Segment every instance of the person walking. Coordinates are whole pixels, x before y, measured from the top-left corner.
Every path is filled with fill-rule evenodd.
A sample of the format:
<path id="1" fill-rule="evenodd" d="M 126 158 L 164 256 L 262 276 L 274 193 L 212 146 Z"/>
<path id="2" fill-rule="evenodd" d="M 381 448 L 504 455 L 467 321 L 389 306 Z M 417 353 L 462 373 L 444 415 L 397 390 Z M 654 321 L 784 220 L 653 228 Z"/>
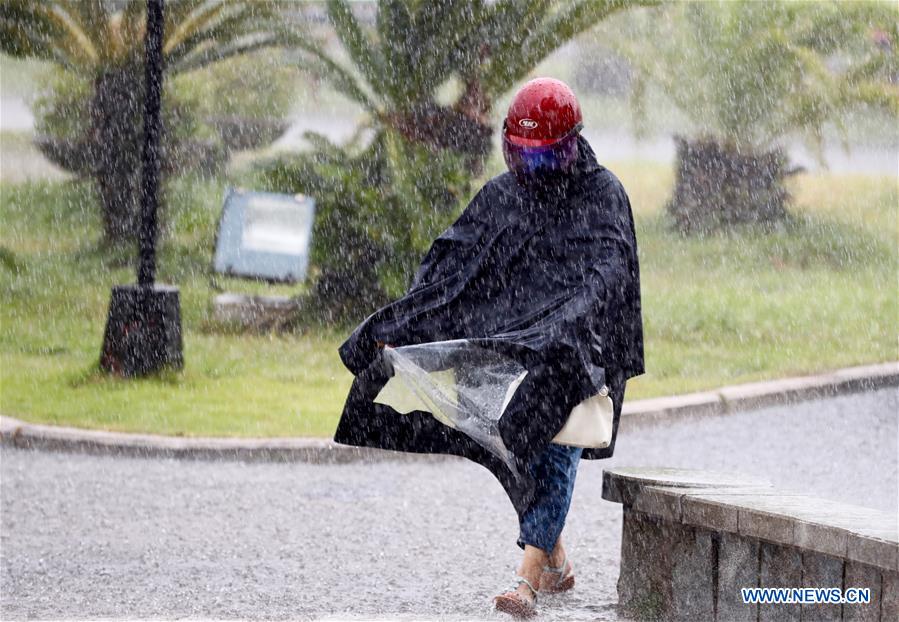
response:
<path id="1" fill-rule="evenodd" d="M 584 120 L 576 96 L 563 81 L 541 77 L 525 83 L 515 94 L 502 125 L 503 154 L 508 170 L 486 182 L 457 220 L 433 242 L 404 296 L 369 315 L 339 348 L 341 359 L 355 377 L 334 436 L 335 443 L 421 453 L 445 453 L 463 456 L 491 470 L 506 492 L 519 518 L 518 546 L 524 551 L 513 586 L 494 598 L 495 609 L 522 617 L 535 614 L 538 593 L 566 591 L 574 587 L 574 569 L 560 538 L 569 511 L 579 460 L 610 458 L 614 449 L 627 379 L 643 373 L 643 339 L 636 237 L 629 198 L 617 176 L 600 164 L 581 132 Z M 431 413 L 415 410 L 404 415 L 375 399 L 394 373 L 383 348 L 459 343 L 501 353 L 527 370 L 511 397 L 506 396 L 496 428 L 497 444 L 508 451 L 507 456 Z M 602 446 L 578 446 L 553 442 L 576 406 L 596 396 L 609 396 L 613 411 L 610 440 Z"/>

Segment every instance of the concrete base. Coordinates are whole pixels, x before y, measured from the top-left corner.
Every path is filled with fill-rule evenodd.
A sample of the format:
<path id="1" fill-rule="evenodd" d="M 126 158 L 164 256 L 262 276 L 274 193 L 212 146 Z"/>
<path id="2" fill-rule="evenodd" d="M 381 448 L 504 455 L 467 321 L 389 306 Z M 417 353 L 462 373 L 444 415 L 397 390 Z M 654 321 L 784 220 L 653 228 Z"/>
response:
<path id="1" fill-rule="evenodd" d="M 100 361 L 101 368 L 110 373 L 125 376 L 136 376 L 148 374 L 166 367 L 181 369 L 183 365 L 183 352 L 179 292 L 176 287 L 161 285 L 142 287 L 138 285 L 126 285 L 113 287 Z"/>
<path id="2" fill-rule="evenodd" d="M 232 293 L 225 293 L 215 297 L 213 303 L 215 320 L 219 322 L 234 324 L 248 330 L 261 331 L 281 328 L 293 317 L 298 308 L 297 300 L 284 296 L 255 296 Z"/>

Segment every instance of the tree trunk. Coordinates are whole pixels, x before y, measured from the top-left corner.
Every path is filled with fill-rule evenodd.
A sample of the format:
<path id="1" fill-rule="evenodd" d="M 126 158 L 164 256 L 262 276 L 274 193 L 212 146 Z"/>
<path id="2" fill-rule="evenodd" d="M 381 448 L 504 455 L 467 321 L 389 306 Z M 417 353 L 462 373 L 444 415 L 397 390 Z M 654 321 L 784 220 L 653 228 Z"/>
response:
<path id="1" fill-rule="evenodd" d="M 676 184 L 673 196 L 665 207 L 676 228 L 683 233 L 700 233 L 718 230 L 745 223 L 775 224 L 787 218 L 786 206 L 790 197 L 784 186 L 785 177 L 795 172 L 787 169 L 788 159 L 781 149 L 765 152 L 742 149 L 711 139 L 691 140 L 676 135 L 677 159 Z"/>
<path id="2" fill-rule="evenodd" d="M 465 155 L 471 163 L 470 167 L 478 168 L 490 151 L 492 130 L 489 124 L 484 123 L 452 108 L 431 102 L 418 104 L 407 112 L 395 113 L 389 116 L 388 123 L 408 141 L 424 145 L 435 150 L 449 149 Z"/>
<path id="3" fill-rule="evenodd" d="M 102 206 L 104 226 L 104 241 L 111 246 L 124 246 L 136 243 L 138 233 L 140 204 L 143 82 L 138 67 L 126 67 L 107 70 L 96 77 L 94 84 L 94 95 L 91 104 L 91 165 L 92 175 L 99 193 Z"/>
<path id="4" fill-rule="evenodd" d="M 486 159 L 491 152 L 493 130 L 489 117 L 493 102 L 484 94 L 480 83 L 475 78 L 465 81 L 465 90 L 453 106 L 444 106 L 432 101 L 422 101 L 408 110 L 387 115 L 386 122 L 400 133 L 408 141 L 424 145 L 434 150 L 452 150 L 465 156 L 466 166 L 473 176 L 481 174 Z"/>

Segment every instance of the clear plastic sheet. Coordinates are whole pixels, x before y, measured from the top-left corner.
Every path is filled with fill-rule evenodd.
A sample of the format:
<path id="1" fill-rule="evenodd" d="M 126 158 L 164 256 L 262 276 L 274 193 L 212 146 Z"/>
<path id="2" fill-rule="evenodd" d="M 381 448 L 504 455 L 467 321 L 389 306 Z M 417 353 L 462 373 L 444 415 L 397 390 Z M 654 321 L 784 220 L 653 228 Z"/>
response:
<path id="1" fill-rule="evenodd" d="M 394 374 L 381 390 L 374 401 L 390 406 L 400 413 L 422 411 L 430 413 L 440 422 L 464 433 L 502 460 L 515 473 L 514 462 L 499 433 L 498 422 L 518 387 L 528 372 L 522 365 L 505 355 L 461 339 L 396 347 L 385 347 L 383 351 L 384 360 L 392 367 Z"/>

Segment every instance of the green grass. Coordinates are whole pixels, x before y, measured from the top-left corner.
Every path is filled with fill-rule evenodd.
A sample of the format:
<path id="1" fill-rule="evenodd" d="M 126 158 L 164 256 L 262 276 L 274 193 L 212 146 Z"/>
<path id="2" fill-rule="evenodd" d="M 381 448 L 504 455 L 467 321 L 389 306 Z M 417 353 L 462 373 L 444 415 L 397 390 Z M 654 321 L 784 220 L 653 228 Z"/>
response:
<path id="1" fill-rule="evenodd" d="M 180 233 L 166 238 L 160 260 L 160 280 L 178 284 L 181 294 L 186 366 L 183 373 L 132 381 L 109 378 L 96 370 L 111 286 L 134 281 L 134 268 L 97 250 L 99 222 L 94 199 L 85 183 L 33 183 L 0 187 L 3 256 L 0 265 L 0 289 L 4 301 L 0 315 L 0 361 L 2 365 L 2 413 L 34 421 L 123 430 L 153 431 L 170 434 L 261 435 L 327 435 L 352 378 L 341 367 L 335 351 L 342 338 L 339 334 L 235 336 L 221 333 L 210 318 L 213 292 L 208 277 L 213 231 L 224 190 L 224 183 L 184 179 L 172 189 L 171 229 Z M 228 289 L 261 290 L 261 285 L 227 281 Z M 292 289 L 282 285 L 274 290 L 288 293 Z"/>
<path id="2" fill-rule="evenodd" d="M 111 286 L 134 281 L 132 265 L 97 249 L 100 224 L 95 199 L 86 185 L 78 181 L 0 184 L 0 289 L 3 301 L 0 310 L 0 412 L 31 421 L 110 429 L 192 435 L 331 435 L 352 377 L 341 366 L 336 350 L 346 332 L 337 330 L 282 335 L 234 335 L 220 329 L 211 319 L 212 290 L 208 274 L 214 228 L 226 183 L 185 177 L 169 190 L 168 228 L 162 241 L 160 279 L 180 286 L 186 363 L 184 371 L 138 380 L 109 379 L 96 369 Z M 647 374 L 628 383 L 628 399 L 687 392 L 736 383 L 896 359 L 897 318 L 896 179 L 859 176 L 802 175 L 794 183 L 796 221 L 770 235 L 751 229 L 737 233 L 690 240 L 667 231 L 661 210 L 673 182 L 670 168 L 633 162 L 610 165 L 627 187 L 636 213 L 641 260 Z M 228 281 L 227 290 L 272 291 L 268 286 Z M 289 294 L 297 289 L 281 285 L 276 291 Z"/>

